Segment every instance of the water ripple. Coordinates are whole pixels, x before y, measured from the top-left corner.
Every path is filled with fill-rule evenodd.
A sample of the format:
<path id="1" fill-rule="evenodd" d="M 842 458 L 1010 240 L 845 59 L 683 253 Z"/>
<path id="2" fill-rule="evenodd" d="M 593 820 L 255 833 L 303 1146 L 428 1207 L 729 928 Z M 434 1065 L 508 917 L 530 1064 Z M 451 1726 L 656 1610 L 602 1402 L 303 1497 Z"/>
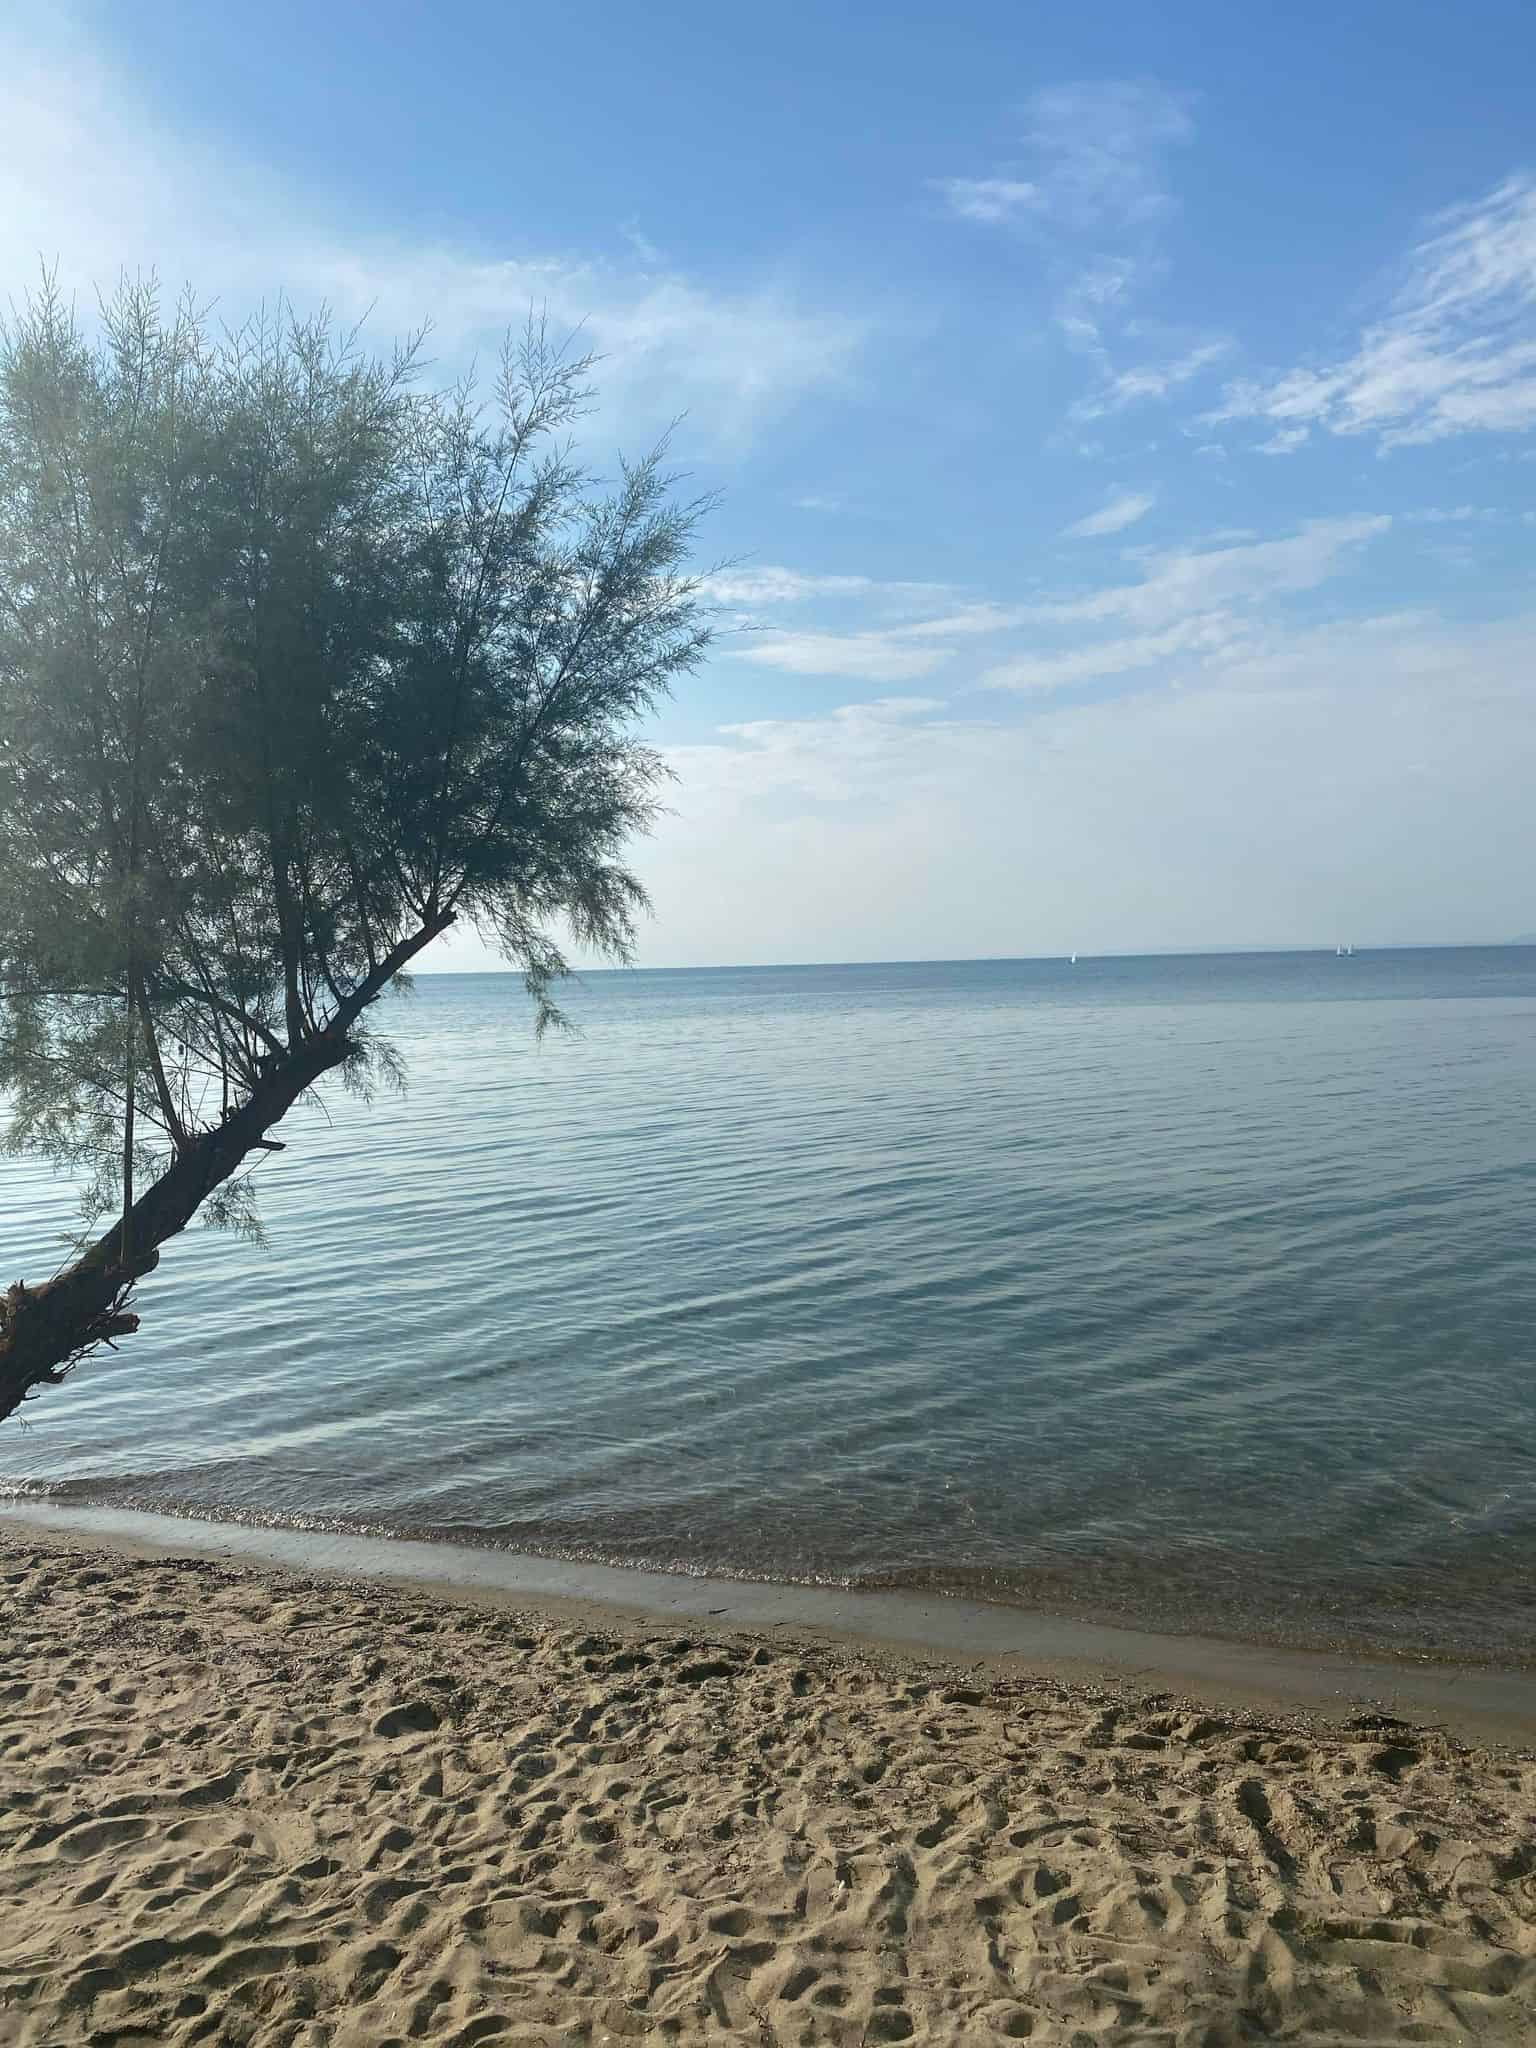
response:
<path id="1" fill-rule="evenodd" d="M 1536 1656 L 1536 1287 L 1529 1250 L 1536 1171 L 1536 952 L 1493 949 L 1411 954 L 808 969 L 593 976 L 572 998 L 582 1035 L 536 1047 L 511 978 L 428 979 L 387 1015 L 413 1073 L 410 1097 L 375 1116 L 347 1097 L 298 1120 L 289 1150 L 262 1169 L 269 1252 L 190 1232 L 143 1288 L 144 1332 L 0 1437 L 0 1487 L 318 1525 L 444 1534 L 616 1561 L 836 1582 L 917 1583 L 1212 1628 Z M 71 1195 L 36 1167 L 0 1162 L 0 1229 L 12 1273 L 52 1270 Z"/>

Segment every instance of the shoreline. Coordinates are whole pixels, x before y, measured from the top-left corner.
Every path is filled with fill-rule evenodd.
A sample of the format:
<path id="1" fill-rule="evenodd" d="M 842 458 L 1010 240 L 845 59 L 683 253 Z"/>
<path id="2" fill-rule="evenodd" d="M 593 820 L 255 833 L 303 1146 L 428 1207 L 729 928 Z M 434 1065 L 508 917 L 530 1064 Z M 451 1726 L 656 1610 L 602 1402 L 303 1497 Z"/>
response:
<path id="1" fill-rule="evenodd" d="M 198 1557 L 294 1575 L 415 1590 L 445 1602 L 625 1627 L 664 1621 L 699 1627 L 719 1636 L 779 1634 L 915 1661 L 936 1660 L 1012 1675 L 1022 1672 L 1129 1692 L 1172 1694 L 1207 1705 L 1335 1720 L 1371 1710 L 1453 1731 L 1464 1739 L 1515 1747 L 1536 1744 L 1536 1673 L 1413 1656 L 1392 1660 L 1257 1644 L 1195 1634 L 1173 1634 L 943 1595 L 783 1584 L 624 1568 L 444 1542 L 262 1527 L 114 1508 L 0 1502 L 0 1535 L 141 1558 Z"/>
<path id="2" fill-rule="evenodd" d="M 78 1526 L 143 1534 L 202 1527 L 221 1533 L 209 1541 L 302 1546 L 306 1560 L 321 1546 L 356 1544 L 379 1552 L 371 1564 L 360 1551 L 358 1569 L 389 1574 L 385 1557 L 421 1552 L 442 1562 L 437 1572 L 410 1565 L 408 1577 L 506 1579 L 530 1588 L 554 1573 L 550 1591 L 563 1592 L 572 1575 L 604 1582 L 592 1598 L 633 1606 L 637 1587 L 667 1605 L 675 1588 L 698 1582 L 722 1584 L 744 1597 L 871 1602 L 892 1600 L 907 1610 L 1027 1616 L 1038 1624 L 1181 1643 L 1195 1642 L 1283 1660 L 1300 1657 L 1342 1668 L 1440 1669 L 1448 1673 L 1536 1678 L 1536 1606 L 1518 1562 L 1500 1550 L 1454 1576 L 1338 1572 L 1316 1582 L 1307 1570 L 1281 1572 L 1273 1555 L 1221 1557 L 1195 1580 L 1177 1558 L 1163 1567 L 1128 1549 L 1079 1558 L 1064 1553 L 1010 1567 L 958 1564 L 824 1574 L 785 1564 L 734 1561 L 730 1554 L 673 1555 L 667 1540 L 592 1542 L 566 1531 L 436 1526 L 428 1519 L 292 1511 L 269 1517 L 247 1506 L 117 1490 L 78 1480 L 58 1485 L 0 1483 L 0 1513 L 39 1513 Z M 986 1640 L 994 1627 L 982 1619 L 975 1625 Z"/>

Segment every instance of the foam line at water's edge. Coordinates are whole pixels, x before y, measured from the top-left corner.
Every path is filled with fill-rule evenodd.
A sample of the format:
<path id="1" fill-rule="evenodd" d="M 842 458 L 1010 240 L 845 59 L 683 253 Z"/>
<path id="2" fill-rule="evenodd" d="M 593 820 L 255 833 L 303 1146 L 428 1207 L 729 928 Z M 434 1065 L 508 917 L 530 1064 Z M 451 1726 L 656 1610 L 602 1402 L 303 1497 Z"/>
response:
<path id="1" fill-rule="evenodd" d="M 1015 1660 L 1071 1678 L 1104 1677 L 1150 1692 L 1175 1691 L 1228 1702 L 1342 1716 L 1364 1707 L 1382 1707 L 1405 1718 L 1437 1723 L 1484 1741 L 1536 1744 L 1536 1674 L 1422 1663 L 1373 1661 L 1269 1648 L 1197 1636 L 1167 1635 L 949 1597 L 765 1583 L 636 1570 L 443 1543 L 237 1525 L 119 1509 L 2 1503 L 0 1526 L 164 1554 L 214 1556 L 249 1564 L 414 1584 L 456 1596 L 504 1604 L 568 1603 L 703 1625 L 718 1631 L 783 1628 L 820 1632 L 906 1651 L 973 1660 Z"/>

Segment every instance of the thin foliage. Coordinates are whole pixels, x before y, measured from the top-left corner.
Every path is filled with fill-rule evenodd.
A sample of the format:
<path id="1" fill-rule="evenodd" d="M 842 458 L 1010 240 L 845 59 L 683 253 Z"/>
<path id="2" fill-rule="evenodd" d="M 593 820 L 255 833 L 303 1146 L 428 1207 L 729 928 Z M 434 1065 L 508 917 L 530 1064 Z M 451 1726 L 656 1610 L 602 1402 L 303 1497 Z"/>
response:
<path id="1" fill-rule="evenodd" d="M 563 355 L 536 320 L 506 345 L 487 400 L 469 383 L 443 394 L 424 385 L 420 341 L 377 359 L 323 314 L 303 319 L 283 305 L 235 331 L 217 331 L 189 298 L 167 311 L 153 282 L 123 283 L 88 331 L 49 280 L 0 333 L 0 1075 L 7 1149 L 42 1153 L 82 1180 L 88 1210 L 121 1218 L 78 1262 L 105 1323 L 130 1326 L 125 1291 L 191 1214 L 255 1233 L 249 1167 L 287 1106 L 331 1071 L 365 1096 L 403 1081 L 399 1058 L 363 1014 L 426 945 L 456 922 L 468 922 L 523 972 L 539 1030 L 562 1020 L 554 994 L 574 947 L 627 960 L 645 900 L 625 850 L 655 817 L 664 766 L 636 729 L 709 638 L 687 557 L 702 504 L 681 500 L 660 456 L 628 466 L 605 493 L 579 467 L 568 434 L 589 404 L 592 360 Z M 0 1301 L 0 1413 L 103 1336 L 49 1360 L 32 1289 Z"/>

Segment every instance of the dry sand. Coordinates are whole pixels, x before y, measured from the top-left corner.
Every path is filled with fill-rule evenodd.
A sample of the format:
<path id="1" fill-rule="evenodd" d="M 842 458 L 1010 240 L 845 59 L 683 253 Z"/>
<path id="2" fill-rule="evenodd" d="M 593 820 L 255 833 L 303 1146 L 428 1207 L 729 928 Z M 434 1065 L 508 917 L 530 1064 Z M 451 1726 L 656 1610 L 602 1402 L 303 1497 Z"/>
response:
<path id="1" fill-rule="evenodd" d="M 0 2043 L 288 2044 L 706 2042 L 1140 2043 L 1536 2041 L 1536 1762 L 1366 1716 L 1342 1728 L 1222 1714 L 1184 1704 L 763 1636 L 701 1640 L 614 1619 L 603 1626 L 447 1603 L 429 1595 L 182 1560 L 103 1554 L 0 1532 Z"/>

